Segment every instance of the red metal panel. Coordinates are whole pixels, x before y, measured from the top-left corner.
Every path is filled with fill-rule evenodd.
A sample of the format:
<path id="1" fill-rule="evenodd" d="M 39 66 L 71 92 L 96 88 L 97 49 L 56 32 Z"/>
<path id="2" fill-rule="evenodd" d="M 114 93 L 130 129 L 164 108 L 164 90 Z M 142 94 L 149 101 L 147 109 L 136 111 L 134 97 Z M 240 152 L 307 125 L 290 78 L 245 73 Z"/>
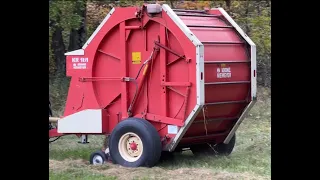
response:
<path id="1" fill-rule="evenodd" d="M 120 35 L 119 42 L 119 46 L 121 50 L 120 55 L 120 62 L 121 76 L 123 77 L 127 77 L 128 72 L 127 71 L 128 67 L 127 61 L 128 63 L 127 56 L 127 51 L 126 36 L 125 25 L 125 21 L 119 24 L 120 27 L 119 28 Z M 124 118 L 128 117 L 127 111 L 128 107 L 128 95 L 127 90 L 128 92 L 127 83 L 128 82 L 122 82 L 121 89 L 121 112 L 122 118 Z M 108 42 L 106 43 L 110 43 L 112 42 Z"/>
<path id="2" fill-rule="evenodd" d="M 161 48 L 160 51 L 160 81 L 163 83 L 167 81 L 166 73 L 167 69 L 166 67 L 167 61 L 167 54 L 165 49 Z M 163 86 L 162 88 L 161 99 L 161 112 L 163 116 L 167 116 L 167 88 Z M 166 35 L 167 35 L 165 26 L 160 25 L 160 43 L 164 45 L 165 46 L 167 46 L 167 40 Z"/>
<path id="3" fill-rule="evenodd" d="M 65 116 L 82 110 L 92 108 L 98 108 L 105 109 L 105 113 L 103 117 L 108 117 L 108 123 L 104 125 L 103 131 L 111 132 L 118 122 L 128 117 L 127 110 L 136 95 L 136 102 L 132 109 L 132 116 L 146 118 L 159 130 L 161 137 L 168 135 L 167 124 L 182 126 L 186 117 L 192 110 L 196 104 L 196 56 L 195 47 L 192 43 L 166 13 L 162 12 L 162 18 L 151 18 L 145 14 L 141 20 L 135 16 L 137 8 L 117 8 L 110 18 L 103 26 L 84 51 L 88 62 L 86 65 L 86 69 L 74 70 L 72 66 L 68 66 L 68 75 L 72 77 L 67 105 L 76 102 L 82 102 L 81 108 L 74 110 L 70 110 L 70 107 L 66 107 Z M 135 80 L 141 89 L 140 93 L 136 93 L 137 87 L 133 80 L 127 81 L 119 80 L 126 77 L 135 78 L 144 62 L 148 59 L 154 48 L 156 48 L 153 59 L 147 65 L 143 67 L 137 79 Z M 184 56 L 173 64 L 167 65 L 178 58 L 177 54 Z M 71 58 L 75 56 L 67 56 L 67 64 L 72 64 Z M 75 93 L 76 87 L 83 90 L 83 94 Z M 186 61 L 185 57 L 189 58 L 190 62 Z M 144 76 L 147 81 L 142 81 Z"/>
<path id="4" fill-rule="evenodd" d="M 58 133 L 56 128 L 54 129 L 49 130 L 49 138 L 58 137 L 58 136 L 62 136 L 65 134 Z"/>

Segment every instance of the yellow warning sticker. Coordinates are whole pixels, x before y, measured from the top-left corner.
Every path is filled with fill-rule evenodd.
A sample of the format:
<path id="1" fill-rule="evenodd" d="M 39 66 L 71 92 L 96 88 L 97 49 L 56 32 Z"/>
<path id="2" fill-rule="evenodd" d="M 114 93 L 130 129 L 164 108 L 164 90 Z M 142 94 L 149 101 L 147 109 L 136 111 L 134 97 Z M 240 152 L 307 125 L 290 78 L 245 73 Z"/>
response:
<path id="1" fill-rule="evenodd" d="M 135 64 L 141 64 L 141 52 L 132 52 L 132 63 Z"/>

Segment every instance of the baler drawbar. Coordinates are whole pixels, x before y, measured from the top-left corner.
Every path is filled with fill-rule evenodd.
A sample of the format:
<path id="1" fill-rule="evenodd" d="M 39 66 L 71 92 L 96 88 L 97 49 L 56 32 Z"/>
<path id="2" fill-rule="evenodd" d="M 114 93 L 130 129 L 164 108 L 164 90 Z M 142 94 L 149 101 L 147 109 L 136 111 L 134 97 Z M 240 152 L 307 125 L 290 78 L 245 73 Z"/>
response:
<path id="1" fill-rule="evenodd" d="M 116 7 L 111 10 L 81 49 L 66 53 L 66 73 L 71 79 L 63 117 L 53 117 L 49 103 L 49 143 L 54 138 L 72 134 L 80 137 L 82 143 L 88 143 L 88 135 L 104 135 L 109 138 L 104 148 L 91 154 L 90 159 L 91 164 L 102 164 L 109 160 L 117 164 L 128 167 L 153 166 L 159 161 L 161 154 L 179 152 L 189 148 L 195 155 L 204 153 L 229 155 L 234 149 L 236 138 L 235 133 L 248 112 L 256 101 L 256 46 L 224 9 L 220 8 L 214 8 L 210 10 L 194 10 L 172 9 L 167 5 L 149 4 L 141 7 Z"/>

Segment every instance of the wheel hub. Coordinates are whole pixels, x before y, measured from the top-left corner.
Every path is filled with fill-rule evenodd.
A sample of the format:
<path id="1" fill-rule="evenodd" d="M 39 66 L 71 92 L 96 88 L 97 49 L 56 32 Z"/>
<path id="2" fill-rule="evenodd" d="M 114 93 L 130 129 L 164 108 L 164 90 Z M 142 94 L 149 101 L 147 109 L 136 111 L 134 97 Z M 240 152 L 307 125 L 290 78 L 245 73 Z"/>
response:
<path id="1" fill-rule="evenodd" d="M 103 160 L 101 156 L 97 155 L 93 157 L 93 164 L 95 165 L 104 163 L 103 162 Z"/>
<path id="2" fill-rule="evenodd" d="M 135 157 L 139 156 L 141 152 L 141 148 L 139 146 L 140 142 L 141 143 L 139 138 L 134 135 L 133 135 L 129 137 L 127 143 L 127 151 L 130 156 Z"/>
<path id="3" fill-rule="evenodd" d="M 126 133 L 120 138 L 119 143 L 119 150 L 120 154 L 126 161 L 133 162 L 139 159 L 142 154 L 143 150 L 143 146 L 142 142 L 140 138 L 137 134 L 133 133 Z"/>
<path id="4" fill-rule="evenodd" d="M 137 144 L 134 142 L 130 143 L 129 142 L 131 150 L 135 151 L 136 149 L 137 151 Z"/>

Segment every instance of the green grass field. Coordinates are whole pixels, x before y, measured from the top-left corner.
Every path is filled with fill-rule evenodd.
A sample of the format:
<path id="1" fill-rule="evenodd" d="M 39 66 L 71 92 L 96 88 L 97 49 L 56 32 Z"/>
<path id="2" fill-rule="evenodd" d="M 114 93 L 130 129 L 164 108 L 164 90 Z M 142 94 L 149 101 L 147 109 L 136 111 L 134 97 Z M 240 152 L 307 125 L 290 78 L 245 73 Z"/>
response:
<path id="1" fill-rule="evenodd" d="M 89 136 L 90 143 L 85 145 L 77 143 L 79 139 L 73 136 L 62 137 L 57 141 L 49 145 L 49 179 L 56 180 L 84 179 L 89 180 L 94 179 L 99 180 L 124 179 L 128 180 L 137 179 L 172 179 L 176 180 L 199 179 L 240 180 L 271 179 L 271 94 L 269 89 L 263 88 L 258 88 L 258 101 L 242 124 L 237 132 L 237 139 L 236 146 L 232 154 L 228 157 L 195 157 L 188 151 L 175 155 L 174 159 L 159 163 L 156 167 L 150 168 L 126 168 L 111 164 L 107 164 L 100 166 L 90 166 L 89 161 L 90 153 L 102 147 L 104 137 L 98 136 Z"/>

